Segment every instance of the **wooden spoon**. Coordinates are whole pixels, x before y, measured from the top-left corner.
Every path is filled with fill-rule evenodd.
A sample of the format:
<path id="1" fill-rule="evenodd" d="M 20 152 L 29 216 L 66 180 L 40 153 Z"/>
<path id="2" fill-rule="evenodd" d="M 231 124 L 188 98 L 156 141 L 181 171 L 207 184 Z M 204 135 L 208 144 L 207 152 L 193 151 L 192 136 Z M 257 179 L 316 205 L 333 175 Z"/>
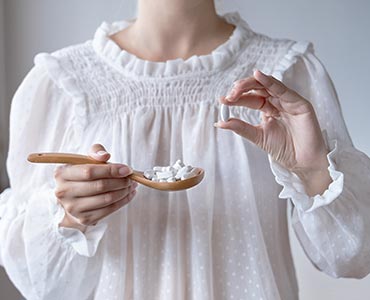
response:
<path id="1" fill-rule="evenodd" d="M 198 172 L 196 175 L 187 179 L 181 180 L 174 182 L 155 182 L 148 179 L 144 177 L 143 172 L 134 170 L 132 174 L 128 176 L 130 179 L 142 184 L 148 187 L 153 188 L 158 190 L 169 191 L 176 191 L 181 190 L 188 189 L 200 183 L 204 176 L 204 170 L 200 168 L 196 168 Z M 106 164 L 106 162 L 97 161 L 92 158 L 88 156 L 76 154 L 62 153 L 33 153 L 28 156 L 28 161 L 35 163 L 50 163 L 73 164 Z"/>

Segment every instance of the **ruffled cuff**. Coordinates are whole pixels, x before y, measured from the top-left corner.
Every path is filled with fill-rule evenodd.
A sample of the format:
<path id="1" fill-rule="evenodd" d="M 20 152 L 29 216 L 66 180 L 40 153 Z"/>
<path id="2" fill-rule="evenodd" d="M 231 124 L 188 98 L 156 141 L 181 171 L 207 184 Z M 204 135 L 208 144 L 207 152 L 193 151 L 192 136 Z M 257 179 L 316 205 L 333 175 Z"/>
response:
<path id="1" fill-rule="evenodd" d="M 318 195 L 311 197 L 306 194 L 304 186 L 302 182 L 298 176 L 284 168 L 272 159 L 273 158 L 269 155 L 270 166 L 275 178 L 276 182 L 284 187 L 279 195 L 280 198 L 286 199 L 290 198 L 297 209 L 303 212 L 311 212 L 318 208 L 329 204 L 337 198 L 342 193 L 343 189 L 344 175 L 336 169 L 335 160 L 338 152 L 337 145 L 337 141 L 334 140 L 329 142 L 329 149 L 331 149 L 327 156 L 329 164 L 328 170 L 332 181 L 327 190 L 322 195 Z"/>
<path id="2" fill-rule="evenodd" d="M 61 205 L 54 200 L 51 200 L 49 209 L 53 216 L 53 229 L 59 238 L 63 239 L 63 242 L 68 244 L 79 254 L 83 256 L 90 257 L 94 256 L 98 248 L 100 242 L 107 228 L 107 223 L 101 222 L 94 226 L 88 226 L 84 234 L 80 230 L 71 228 L 61 227 L 59 225 L 64 218 L 65 212 Z"/>

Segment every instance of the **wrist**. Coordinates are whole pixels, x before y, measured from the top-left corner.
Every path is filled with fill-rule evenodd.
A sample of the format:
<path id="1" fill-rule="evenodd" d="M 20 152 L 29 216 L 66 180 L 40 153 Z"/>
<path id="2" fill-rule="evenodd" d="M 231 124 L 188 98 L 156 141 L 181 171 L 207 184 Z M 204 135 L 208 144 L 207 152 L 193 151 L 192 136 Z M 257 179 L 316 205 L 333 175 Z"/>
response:
<path id="1" fill-rule="evenodd" d="M 326 160 L 315 168 L 311 168 L 301 169 L 293 172 L 299 177 L 303 184 L 305 188 L 306 193 L 311 197 L 317 195 L 321 195 L 327 190 L 329 186 L 332 181 L 328 168 L 330 163 Z"/>
<path id="2" fill-rule="evenodd" d="M 63 220 L 59 223 L 59 227 L 61 227 L 77 229 L 84 233 L 86 231 L 87 227 L 87 226 L 82 224 L 77 221 L 79 220 L 72 216 L 67 213 L 65 213 Z"/>

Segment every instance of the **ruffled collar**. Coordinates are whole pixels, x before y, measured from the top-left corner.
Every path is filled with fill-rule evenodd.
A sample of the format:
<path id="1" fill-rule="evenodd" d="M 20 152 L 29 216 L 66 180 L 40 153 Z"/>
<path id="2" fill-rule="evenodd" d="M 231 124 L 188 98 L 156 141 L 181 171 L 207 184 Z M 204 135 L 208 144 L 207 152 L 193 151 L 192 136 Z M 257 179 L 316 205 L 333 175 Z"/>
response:
<path id="1" fill-rule="evenodd" d="M 223 16 L 228 23 L 235 25 L 235 29 L 227 41 L 216 48 L 209 54 L 199 56 L 195 55 L 185 60 L 180 58 L 163 62 L 156 62 L 144 60 L 120 48 L 109 36 L 117 32 L 122 30 L 131 23 L 128 21 L 115 22 L 111 24 L 104 22 L 96 31 L 93 41 L 93 47 L 98 54 L 102 58 L 115 68 L 129 75 L 153 77 L 164 77 L 181 75 L 191 73 L 206 72 L 215 71 L 226 67 L 232 63 L 252 33 L 248 26 L 238 13 L 228 13 Z"/>

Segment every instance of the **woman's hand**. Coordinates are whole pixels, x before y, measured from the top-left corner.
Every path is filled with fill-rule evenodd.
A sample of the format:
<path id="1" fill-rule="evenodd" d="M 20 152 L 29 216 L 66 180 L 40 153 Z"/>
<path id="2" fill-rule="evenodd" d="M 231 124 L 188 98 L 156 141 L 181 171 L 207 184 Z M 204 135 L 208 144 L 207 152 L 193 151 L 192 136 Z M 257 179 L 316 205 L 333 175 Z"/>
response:
<path id="1" fill-rule="evenodd" d="M 84 232 L 88 225 L 94 225 L 100 220 L 119 209 L 130 202 L 135 195 L 136 191 L 137 183 L 127 178 L 132 172 L 130 168 L 121 164 L 88 164 L 86 165 L 66 165 L 56 168 L 55 174 L 55 178 L 57 185 L 55 194 L 65 211 L 65 217 L 59 226 L 66 227 L 76 228 Z M 106 161 L 110 158 L 110 154 L 106 152 L 103 146 L 97 144 L 92 146 L 90 156 L 97 160 Z"/>
<path id="2" fill-rule="evenodd" d="M 266 75 L 257 70 L 252 77 L 237 81 L 229 95 L 220 99 L 221 103 L 232 106 L 243 106 L 253 109 L 259 109 L 262 113 L 262 121 L 257 127 L 237 119 L 231 119 L 226 122 L 219 121 L 215 126 L 221 128 L 231 130 L 249 140 L 270 154 L 274 160 L 287 169 L 297 174 L 303 182 L 306 188 L 306 192 L 311 196 L 323 193 L 327 188 L 331 181 L 328 169 L 328 162 L 326 156 L 328 152 L 321 131 L 314 109 L 308 101 L 273 77 Z"/>

